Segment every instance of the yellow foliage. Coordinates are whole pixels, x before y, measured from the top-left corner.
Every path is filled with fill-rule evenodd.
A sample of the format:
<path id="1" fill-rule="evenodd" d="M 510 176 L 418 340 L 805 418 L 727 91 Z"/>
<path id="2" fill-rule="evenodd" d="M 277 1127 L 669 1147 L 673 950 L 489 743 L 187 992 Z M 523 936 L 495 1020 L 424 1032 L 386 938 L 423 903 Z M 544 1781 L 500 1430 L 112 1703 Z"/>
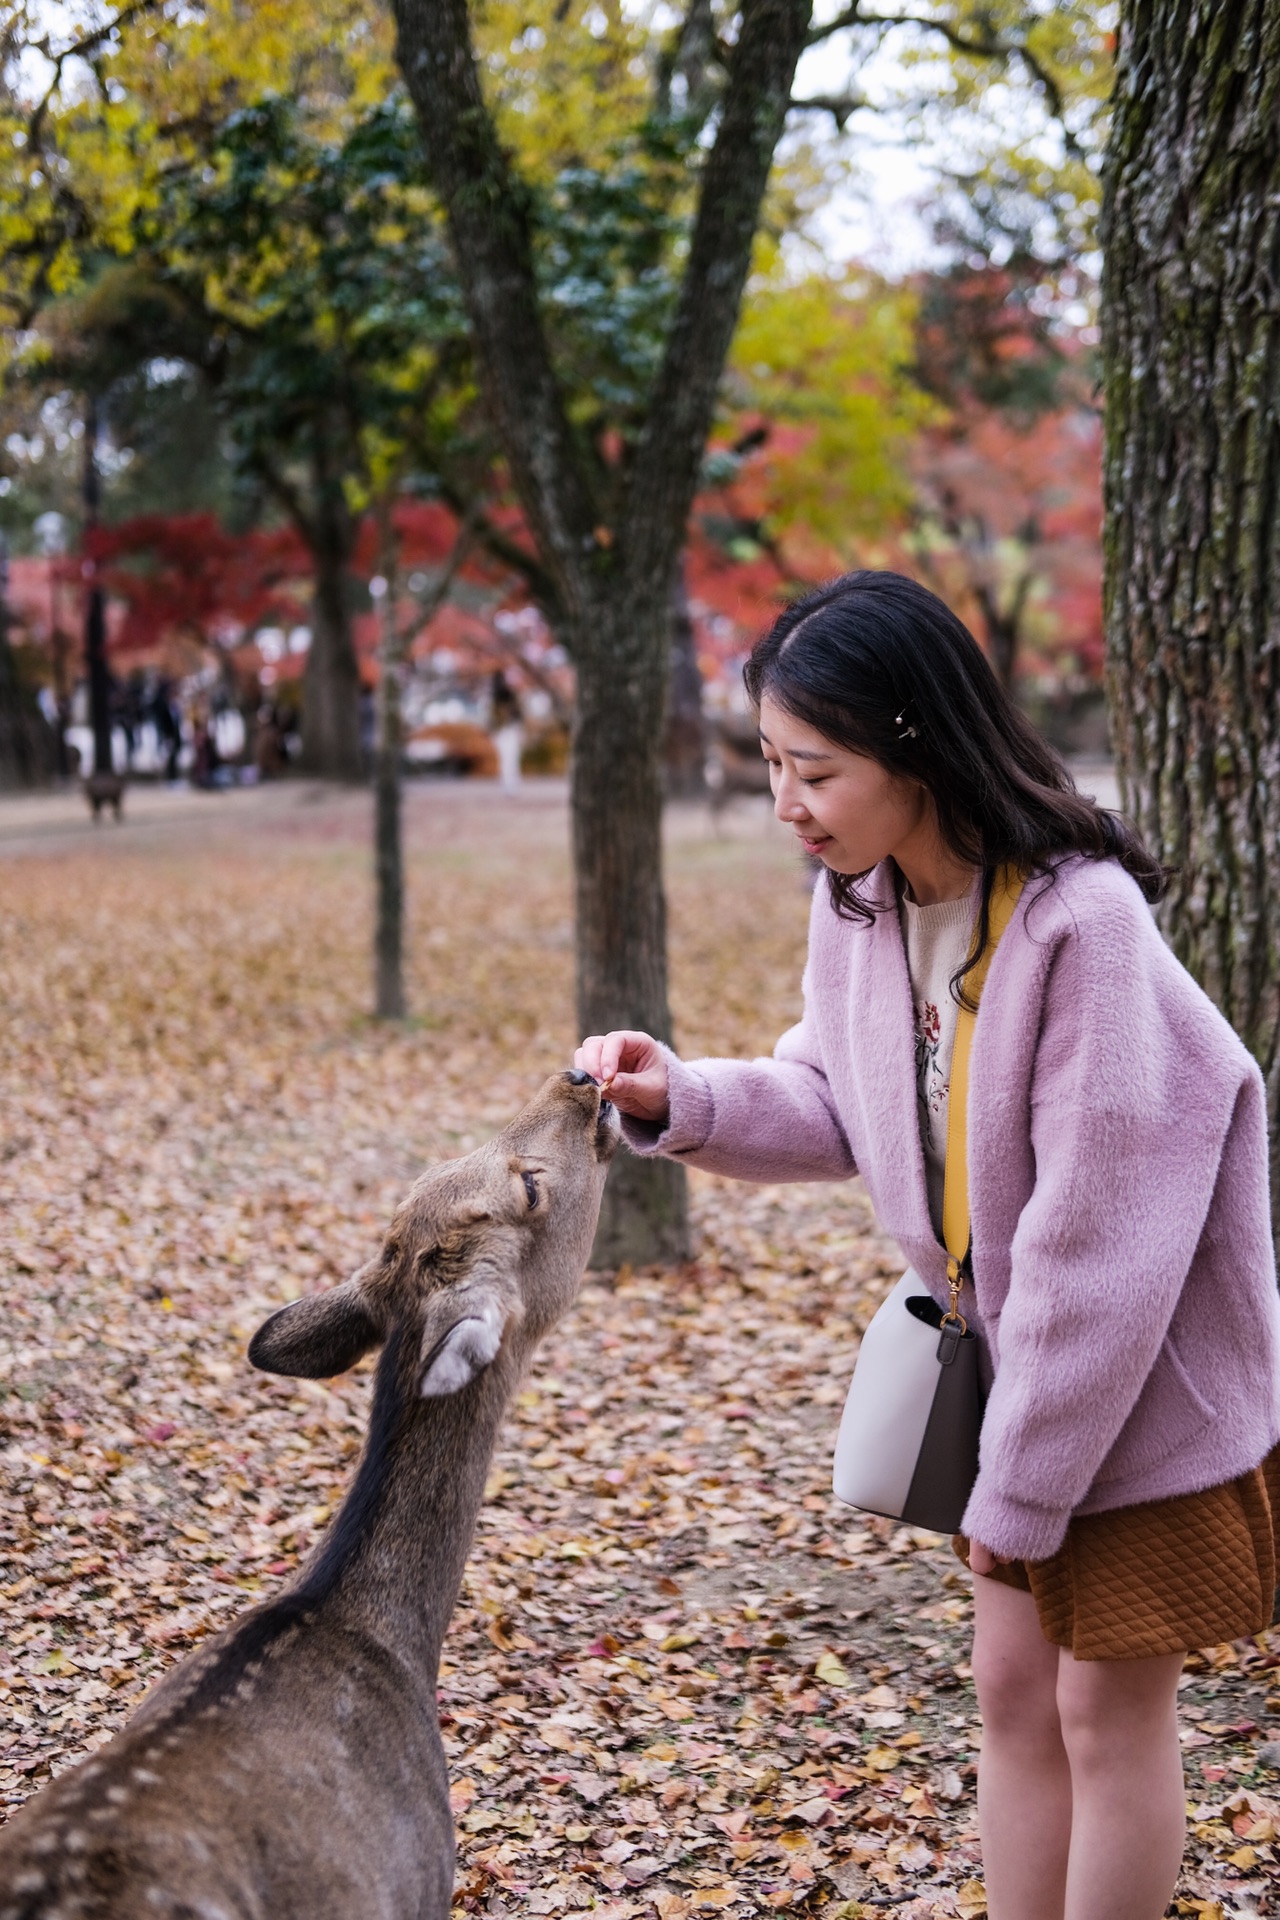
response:
<path id="1" fill-rule="evenodd" d="M 201 5 L 163 6 L 139 14 L 96 51 L 94 72 L 83 61 L 68 61 L 33 131 L 34 89 L 54 79 L 33 56 L 31 99 L 0 93 L 0 309 L 19 319 L 44 291 L 57 295 L 73 290 L 80 279 L 82 248 L 125 254 L 132 248 L 135 216 L 154 202 L 161 170 L 195 160 L 211 128 L 242 106 L 273 92 L 303 101 L 318 133 L 333 133 L 385 95 L 395 76 L 389 13 L 371 0 L 204 0 Z"/>
<path id="2" fill-rule="evenodd" d="M 564 166 L 602 163 L 616 144 L 641 124 L 652 102 L 652 35 L 633 11 L 612 0 L 596 6 L 563 5 L 563 0 L 486 0 L 473 9 L 473 29 L 486 95 L 503 137 L 529 178 L 547 183 Z"/>
<path id="3" fill-rule="evenodd" d="M 777 276 L 751 288 L 730 358 L 730 393 L 735 404 L 748 413 L 759 413 L 769 425 L 774 443 L 766 517 L 775 536 L 802 525 L 840 551 L 851 537 L 880 530 L 905 509 L 911 493 L 903 459 L 911 436 L 933 416 L 934 405 L 911 379 L 915 295 L 857 270 L 814 274 L 797 281 Z"/>

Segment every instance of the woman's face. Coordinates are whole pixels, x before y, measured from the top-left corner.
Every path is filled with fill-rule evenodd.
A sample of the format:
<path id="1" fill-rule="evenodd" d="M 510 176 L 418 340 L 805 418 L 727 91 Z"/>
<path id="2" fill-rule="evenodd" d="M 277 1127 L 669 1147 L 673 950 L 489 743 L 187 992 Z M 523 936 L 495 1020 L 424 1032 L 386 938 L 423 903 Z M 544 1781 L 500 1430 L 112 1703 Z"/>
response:
<path id="1" fill-rule="evenodd" d="M 934 810 L 926 790 L 918 782 L 891 773 L 873 759 L 836 744 L 765 696 L 761 703 L 760 734 L 763 753 L 768 762 L 776 817 L 793 829 L 805 850 L 837 873 L 864 873 L 887 857 L 907 855 L 904 871 L 910 871 L 912 850 L 937 838 Z"/>

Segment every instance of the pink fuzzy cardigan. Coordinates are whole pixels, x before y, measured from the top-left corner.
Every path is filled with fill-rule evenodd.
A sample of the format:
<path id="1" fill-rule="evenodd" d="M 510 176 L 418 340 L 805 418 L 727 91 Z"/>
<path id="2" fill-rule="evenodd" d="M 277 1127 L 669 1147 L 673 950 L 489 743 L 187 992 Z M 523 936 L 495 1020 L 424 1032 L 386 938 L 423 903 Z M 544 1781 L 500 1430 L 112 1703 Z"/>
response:
<path id="1" fill-rule="evenodd" d="M 1280 1308 L 1270 1228 L 1266 1118 L 1261 1073 L 1240 1040 L 1165 945 L 1137 886 L 1116 863 L 1071 858 L 1050 883 L 1032 878 L 994 957 L 975 1029 L 969 1100 L 969 1163 L 977 1326 L 991 1383 L 978 1474 L 964 1529 L 999 1554 L 1042 1560 L 1061 1545 L 1069 1518 L 1206 1488 L 1249 1471 L 1280 1438 Z M 814 895 L 803 1020 L 779 1039 L 772 1059 L 681 1062 L 671 1054 L 671 1104 L 666 1128 L 625 1121 L 633 1150 L 664 1153 L 715 1172 L 756 1181 L 840 1179 L 861 1171 L 880 1222 L 936 1297 L 945 1301 L 945 1257 L 930 1224 L 917 1116 L 910 988 L 896 913 L 881 913 L 871 927 L 838 919 L 821 884 Z M 882 866 L 867 884 L 868 897 L 892 900 L 892 870 Z"/>

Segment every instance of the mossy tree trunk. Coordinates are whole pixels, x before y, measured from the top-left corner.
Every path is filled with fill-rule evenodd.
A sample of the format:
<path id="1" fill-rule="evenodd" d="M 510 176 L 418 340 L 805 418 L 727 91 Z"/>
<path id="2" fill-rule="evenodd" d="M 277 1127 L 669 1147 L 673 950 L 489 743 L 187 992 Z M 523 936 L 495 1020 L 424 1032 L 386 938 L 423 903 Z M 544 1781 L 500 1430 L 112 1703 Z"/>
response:
<path id="1" fill-rule="evenodd" d="M 305 772 L 339 780 L 359 780 L 363 775 L 359 720 L 360 682 L 351 621 L 349 567 L 354 533 L 344 507 L 335 506 L 333 512 L 316 514 L 311 549 L 314 568 L 311 637 L 303 678 L 301 766 Z"/>
<path id="2" fill-rule="evenodd" d="M 706 794 L 707 729 L 703 701 L 703 682 L 697 654 L 696 637 L 683 566 L 677 572 L 671 610 L 671 650 L 665 721 L 665 791 L 668 797 L 699 798 Z"/>
<path id="3" fill-rule="evenodd" d="M 661 838 L 669 603 L 661 594 L 644 601 L 605 593 L 569 638 L 578 680 L 570 776 L 577 940 L 577 1013 L 583 1034 L 632 1027 L 671 1042 Z M 643 1160 L 624 1152 L 615 1158 L 592 1260 L 611 1268 L 630 1260 L 680 1259 L 689 1251 L 685 1170 L 672 1161 Z"/>
<path id="4" fill-rule="evenodd" d="M 1280 421 L 1280 0 L 1122 0 L 1119 67 L 1106 190 L 1103 298 L 1106 440 L 1106 629 L 1113 730 L 1124 803 L 1159 857 L 1180 869 L 1159 917 L 1174 950 L 1226 1015 L 1263 1068 L 1269 1099 L 1273 1217 L 1280 1220 Z"/>

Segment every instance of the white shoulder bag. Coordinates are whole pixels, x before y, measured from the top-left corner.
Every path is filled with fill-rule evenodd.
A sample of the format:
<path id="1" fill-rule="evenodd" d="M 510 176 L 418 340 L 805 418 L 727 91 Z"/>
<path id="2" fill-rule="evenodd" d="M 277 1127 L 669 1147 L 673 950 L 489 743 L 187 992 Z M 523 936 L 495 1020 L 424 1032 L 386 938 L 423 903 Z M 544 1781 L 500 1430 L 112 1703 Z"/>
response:
<path id="1" fill-rule="evenodd" d="M 943 1210 L 944 1241 L 948 1255 L 949 1309 L 944 1312 L 911 1269 L 904 1274 L 874 1316 L 864 1336 L 843 1413 L 834 1457 L 833 1491 L 845 1503 L 943 1533 L 957 1531 L 977 1474 L 982 1402 L 976 1338 L 958 1309 L 964 1280 L 972 1277 L 967 1168 L 967 1088 L 975 1012 L 959 1007 L 950 1076 Z M 1024 880 L 1007 866 L 997 873 L 989 905 L 989 940 L 980 964 L 964 980 L 967 997 L 978 1000 L 997 944 L 1014 911 Z"/>

